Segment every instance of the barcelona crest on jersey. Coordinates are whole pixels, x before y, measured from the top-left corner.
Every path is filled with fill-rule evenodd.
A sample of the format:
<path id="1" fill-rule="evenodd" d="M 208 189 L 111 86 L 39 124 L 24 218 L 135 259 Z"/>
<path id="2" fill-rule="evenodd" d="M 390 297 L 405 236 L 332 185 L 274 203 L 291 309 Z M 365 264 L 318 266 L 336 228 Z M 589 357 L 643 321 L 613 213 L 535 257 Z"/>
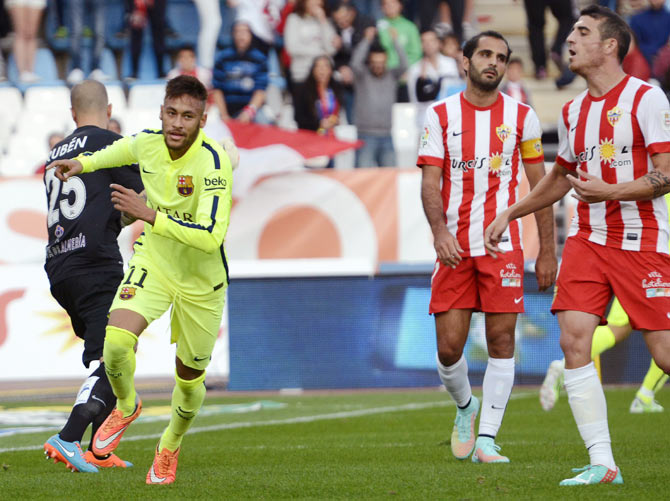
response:
<path id="1" fill-rule="evenodd" d="M 136 287 L 122 287 L 121 291 L 119 295 L 120 299 L 123 300 L 127 300 L 132 299 L 135 295 L 136 291 Z"/>
<path id="2" fill-rule="evenodd" d="M 177 190 L 180 195 L 185 197 L 192 195 L 194 188 L 193 182 L 192 180 L 192 176 L 178 176 Z"/>
<path id="3" fill-rule="evenodd" d="M 501 126 L 496 127 L 496 133 L 499 139 L 504 143 L 511 133 L 511 128 L 504 124 L 499 125 Z"/>

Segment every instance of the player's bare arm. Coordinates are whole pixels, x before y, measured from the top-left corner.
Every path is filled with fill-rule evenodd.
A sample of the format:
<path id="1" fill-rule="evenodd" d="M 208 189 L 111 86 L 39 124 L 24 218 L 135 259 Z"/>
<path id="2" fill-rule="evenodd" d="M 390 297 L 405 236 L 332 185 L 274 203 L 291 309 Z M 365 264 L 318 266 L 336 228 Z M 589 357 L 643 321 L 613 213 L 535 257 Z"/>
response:
<path id="1" fill-rule="evenodd" d="M 538 230 L 539 242 L 539 250 L 535 267 L 537 281 L 539 290 L 543 291 L 549 288 L 554 282 L 556 277 L 558 265 L 556 255 L 554 229 L 554 220 L 553 207 L 550 205 L 535 212 L 534 214 Z M 530 184 L 531 190 L 535 188 L 545 175 L 544 162 L 529 163 L 524 162 L 525 172 Z"/>
<path id="2" fill-rule="evenodd" d="M 114 208 L 133 218 L 142 220 L 152 225 L 154 224 L 157 212 L 146 205 L 146 199 L 132 190 L 117 184 L 111 184 L 110 187 L 113 190 L 111 194 L 111 200 Z"/>
<path id="3" fill-rule="evenodd" d="M 77 160 L 73 159 L 59 159 L 52 162 L 46 166 L 46 170 L 55 169 L 55 174 L 58 179 L 62 181 L 67 181 L 71 177 L 79 174 L 82 172 L 83 168 L 82 164 Z"/>
<path id="4" fill-rule="evenodd" d="M 460 254 L 463 250 L 456 239 L 447 229 L 444 218 L 444 210 L 440 188 L 440 182 L 443 170 L 439 167 L 430 165 L 422 165 L 422 178 L 421 195 L 423 207 L 434 238 L 434 247 L 440 262 L 453 268 L 462 260 Z"/>
<path id="5" fill-rule="evenodd" d="M 610 184 L 579 169 L 577 171 L 580 178 L 570 178 L 570 182 L 575 191 L 574 198 L 587 203 L 596 203 L 608 200 L 632 201 L 639 200 L 648 200 L 662 196 L 670 192 L 670 153 L 659 153 L 650 157 L 654 166 L 654 170 L 630 182 L 614 184 Z"/>
<path id="6" fill-rule="evenodd" d="M 571 186 L 567 177 L 569 172 L 556 162 L 551 171 L 544 176 L 531 191 L 528 195 L 498 215 L 490 225 L 486 228 L 484 238 L 487 252 L 494 257 L 499 253 L 504 252 L 497 246 L 510 221 L 550 206 L 564 196 L 570 190 Z"/>

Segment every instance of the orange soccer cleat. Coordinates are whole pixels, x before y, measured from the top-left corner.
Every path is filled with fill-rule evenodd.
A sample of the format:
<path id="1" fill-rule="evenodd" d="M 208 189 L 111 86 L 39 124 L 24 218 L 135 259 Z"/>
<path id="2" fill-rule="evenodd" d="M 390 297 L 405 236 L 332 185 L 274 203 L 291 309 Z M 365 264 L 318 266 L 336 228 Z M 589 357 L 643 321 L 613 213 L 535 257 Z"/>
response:
<path id="1" fill-rule="evenodd" d="M 100 468 L 110 468 L 115 467 L 126 468 L 134 466 L 131 462 L 122 460 L 118 456 L 114 454 L 110 454 L 110 456 L 102 459 L 96 457 L 91 450 L 87 450 L 84 457 L 89 463 L 94 465 Z"/>
<path id="2" fill-rule="evenodd" d="M 147 484 L 169 484 L 175 481 L 178 458 L 180 452 L 180 448 L 173 452 L 168 450 L 167 448 L 163 448 L 159 453 L 159 446 L 157 446 L 154 460 L 152 466 L 147 474 L 146 481 Z"/>
<path id="3" fill-rule="evenodd" d="M 124 418 L 122 412 L 116 408 L 113 410 L 97 431 L 94 437 L 91 448 L 95 455 L 100 456 L 106 456 L 114 451 L 118 445 L 124 432 L 131 423 L 140 415 L 143 403 L 139 400 L 133 413 L 129 416 Z"/>

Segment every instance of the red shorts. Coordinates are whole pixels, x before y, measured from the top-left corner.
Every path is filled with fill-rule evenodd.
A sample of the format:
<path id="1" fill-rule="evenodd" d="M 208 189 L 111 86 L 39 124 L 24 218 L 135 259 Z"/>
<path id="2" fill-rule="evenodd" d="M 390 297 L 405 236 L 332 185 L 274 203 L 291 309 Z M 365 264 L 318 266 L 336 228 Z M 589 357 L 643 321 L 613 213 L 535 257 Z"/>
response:
<path id="1" fill-rule="evenodd" d="M 670 330 L 670 256 L 656 252 L 644 251 L 628 251 L 596 244 L 580 237 L 573 236 L 567 239 L 563 252 L 551 311 L 580 311 L 600 316 L 602 325 L 607 323 L 604 314 L 612 295 L 616 295 L 629 317 L 631 326 L 637 330 Z"/>
<path id="2" fill-rule="evenodd" d="M 436 261 L 431 283 L 431 297 L 429 314 L 444 312 L 452 309 L 472 309 L 478 311 L 493 313 L 520 313 L 524 312 L 523 297 L 523 250 L 516 250 L 497 255 L 498 259 L 488 256 L 466 257 L 453 269 Z"/>

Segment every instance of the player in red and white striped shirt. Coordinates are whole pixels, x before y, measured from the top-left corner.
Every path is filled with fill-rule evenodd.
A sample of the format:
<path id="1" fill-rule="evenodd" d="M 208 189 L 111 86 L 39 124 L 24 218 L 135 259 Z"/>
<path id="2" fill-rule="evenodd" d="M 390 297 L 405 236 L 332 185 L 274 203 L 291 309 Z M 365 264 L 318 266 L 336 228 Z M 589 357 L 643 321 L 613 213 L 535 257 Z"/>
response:
<path id="1" fill-rule="evenodd" d="M 468 75 L 466 90 L 432 105 L 427 111 L 417 164 L 422 168 L 422 203 L 434 236 L 437 259 L 432 279 L 432 293 L 429 311 L 435 314 L 438 353 L 437 367 L 442 381 L 458 407 L 451 443 L 454 455 L 459 459 L 466 459 L 474 449 L 473 462 L 509 462 L 508 458 L 499 454 L 499 448 L 494 441 L 501 424 L 514 381 L 514 336 L 517 314 L 523 311 L 523 257 L 520 226 L 515 221 L 504 235 L 502 246 L 509 251 L 503 259 L 495 259 L 485 253 L 484 229 L 500 213 L 516 202 L 523 167 L 532 187 L 544 176 L 544 161 L 539 120 L 531 108 L 498 91 L 499 84 L 505 72 L 510 51 L 506 40 L 497 32 L 484 32 L 468 41 L 464 47 L 464 66 Z M 489 358 L 483 384 L 483 398 L 478 437 L 475 442 L 474 425 L 480 403 L 471 393 L 467 365 L 463 352 L 473 311 L 485 311 Z M 536 267 L 540 289 L 547 289 L 554 280 L 557 266 L 553 234 L 553 219 L 551 207 L 537 213 L 541 248 Z"/>
<path id="2" fill-rule="evenodd" d="M 565 357 L 565 385 L 574 417 L 590 456 L 591 464 L 575 477 L 562 481 L 560 485 L 580 485 L 604 482 L 623 483 L 612 454 L 605 397 L 595 368 L 590 358 L 593 333 L 599 323 L 607 323 L 603 315 L 614 293 L 629 314 L 632 327 L 642 331 L 655 362 L 667 374 L 670 370 L 670 257 L 668 253 L 668 216 L 663 194 L 670 192 L 670 104 L 659 89 L 625 74 L 621 66 L 631 39 L 629 28 L 621 18 L 605 7 L 593 6 L 583 9 L 567 40 L 570 53 L 570 69 L 586 78 L 588 90 L 566 104 L 559 119 L 559 155 L 553 169 L 529 195 L 499 216 L 486 231 L 487 248 L 494 253 L 509 221 L 552 204 L 574 187 L 579 204 L 563 254 L 552 311 L 556 312 L 561 330 L 561 344 Z"/>

